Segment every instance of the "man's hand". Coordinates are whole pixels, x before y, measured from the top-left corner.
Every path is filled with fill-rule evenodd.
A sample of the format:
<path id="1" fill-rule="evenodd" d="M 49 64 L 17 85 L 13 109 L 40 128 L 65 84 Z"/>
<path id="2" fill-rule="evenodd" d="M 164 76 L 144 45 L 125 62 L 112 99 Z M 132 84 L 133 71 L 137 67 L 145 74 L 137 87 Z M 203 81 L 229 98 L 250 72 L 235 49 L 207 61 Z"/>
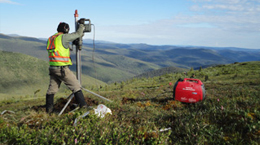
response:
<path id="1" fill-rule="evenodd" d="M 78 38 L 73 41 L 72 44 L 78 46 L 78 49 L 81 50 L 82 46 L 83 41 L 82 43 L 82 37 L 80 38 Z"/>
<path id="2" fill-rule="evenodd" d="M 79 38 L 76 39 L 71 43 L 77 46 L 79 45 Z"/>

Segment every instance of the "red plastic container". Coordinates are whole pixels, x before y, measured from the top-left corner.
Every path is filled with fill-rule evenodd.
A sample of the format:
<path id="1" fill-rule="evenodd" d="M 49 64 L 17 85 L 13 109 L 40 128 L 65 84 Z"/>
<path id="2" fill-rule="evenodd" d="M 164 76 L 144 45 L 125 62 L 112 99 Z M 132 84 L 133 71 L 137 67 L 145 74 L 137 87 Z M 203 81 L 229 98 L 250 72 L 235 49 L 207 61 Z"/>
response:
<path id="1" fill-rule="evenodd" d="M 181 80 L 179 79 L 175 84 L 173 90 L 173 95 L 174 99 L 180 101 L 180 102 L 191 103 L 195 103 L 201 101 L 205 99 L 205 88 L 202 82 L 198 79 L 188 78 L 183 79 L 185 80 Z"/>

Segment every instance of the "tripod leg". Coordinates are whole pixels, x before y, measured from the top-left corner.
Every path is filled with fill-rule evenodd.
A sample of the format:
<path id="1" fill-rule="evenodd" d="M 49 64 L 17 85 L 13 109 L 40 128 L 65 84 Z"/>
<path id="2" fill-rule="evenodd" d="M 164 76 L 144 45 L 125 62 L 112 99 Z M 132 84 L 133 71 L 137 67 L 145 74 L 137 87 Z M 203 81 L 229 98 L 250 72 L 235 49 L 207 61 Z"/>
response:
<path id="1" fill-rule="evenodd" d="M 73 92 L 68 98 L 69 98 L 68 102 L 67 102 L 61 111 L 58 116 L 60 116 L 64 111 L 68 105 L 71 101 L 74 96 Z"/>

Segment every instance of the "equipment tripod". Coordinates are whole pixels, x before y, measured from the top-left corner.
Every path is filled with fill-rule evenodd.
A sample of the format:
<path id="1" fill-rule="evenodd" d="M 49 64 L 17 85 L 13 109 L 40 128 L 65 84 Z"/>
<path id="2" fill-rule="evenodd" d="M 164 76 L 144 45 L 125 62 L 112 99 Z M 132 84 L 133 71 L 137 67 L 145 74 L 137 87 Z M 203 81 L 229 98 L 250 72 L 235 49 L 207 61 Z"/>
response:
<path id="1" fill-rule="evenodd" d="M 81 84 L 81 55 L 82 41 L 82 37 L 77 40 L 78 42 L 77 44 L 73 44 L 76 46 L 76 76 L 80 84 Z M 63 108 L 59 114 L 59 116 L 63 113 L 66 108 L 71 101 L 74 96 L 74 93 L 73 93 L 68 96 L 68 101 Z M 112 102 L 112 101 L 106 98 L 91 91 L 89 91 L 89 90 L 82 87 L 80 88 L 98 97 L 107 101 Z M 74 19 L 75 17 L 75 31 L 77 31 L 78 27 L 78 12 L 79 11 L 75 10 Z M 89 19 L 86 19 L 84 20 L 90 22 L 87 24 L 85 24 L 85 28 L 84 32 L 90 32 L 91 30 L 91 23 Z"/>

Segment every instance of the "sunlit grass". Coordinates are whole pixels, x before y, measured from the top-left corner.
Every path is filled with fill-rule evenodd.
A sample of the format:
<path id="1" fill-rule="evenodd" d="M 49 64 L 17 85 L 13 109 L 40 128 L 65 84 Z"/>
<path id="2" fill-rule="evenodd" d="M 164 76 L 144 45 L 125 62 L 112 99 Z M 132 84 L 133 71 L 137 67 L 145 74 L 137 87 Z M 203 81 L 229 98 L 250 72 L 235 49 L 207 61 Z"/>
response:
<path id="1" fill-rule="evenodd" d="M 104 118 L 99 118 L 94 114 L 92 109 L 85 109 L 70 113 L 66 113 L 60 116 L 56 114 L 49 116 L 43 111 L 36 112 L 31 108 L 34 106 L 45 105 L 44 98 L 38 98 L 27 100 L 2 101 L 0 105 L 0 110 L 6 109 L 15 111 L 15 114 L 5 114 L 0 117 L 0 143 L 11 144 L 85 144 L 89 143 L 92 144 L 259 144 L 260 142 L 260 81 L 259 77 L 260 71 L 260 62 L 248 62 L 225 65 L 199 70 L 190 70 L 187 75 L 181 73 L 164 75 L 159 77 L 134 79 L 108 85 L 94 86 L 88 86 L 89 89 L 113 101 L 109 103 L 85 92 L 85 95 L 96 100 L 101 104 L 104 104 L 112 110 L 112 115 L 108 115 Z M 206 90 L 206 100 L 193 104 L 184 104 L 172 99 L 172 91 L 174 83 L 180 78 L 188 77 L 193 74 L 204 83 Z M 74 119 L 87 111 L 91 111 L 90 115 L 79 121 L 77 126 L 73 126 Z M 160 129 L 170 128 L 170 130 L 160 132 Z M 205 82 L 206 75 L 208 77 Z"/>

